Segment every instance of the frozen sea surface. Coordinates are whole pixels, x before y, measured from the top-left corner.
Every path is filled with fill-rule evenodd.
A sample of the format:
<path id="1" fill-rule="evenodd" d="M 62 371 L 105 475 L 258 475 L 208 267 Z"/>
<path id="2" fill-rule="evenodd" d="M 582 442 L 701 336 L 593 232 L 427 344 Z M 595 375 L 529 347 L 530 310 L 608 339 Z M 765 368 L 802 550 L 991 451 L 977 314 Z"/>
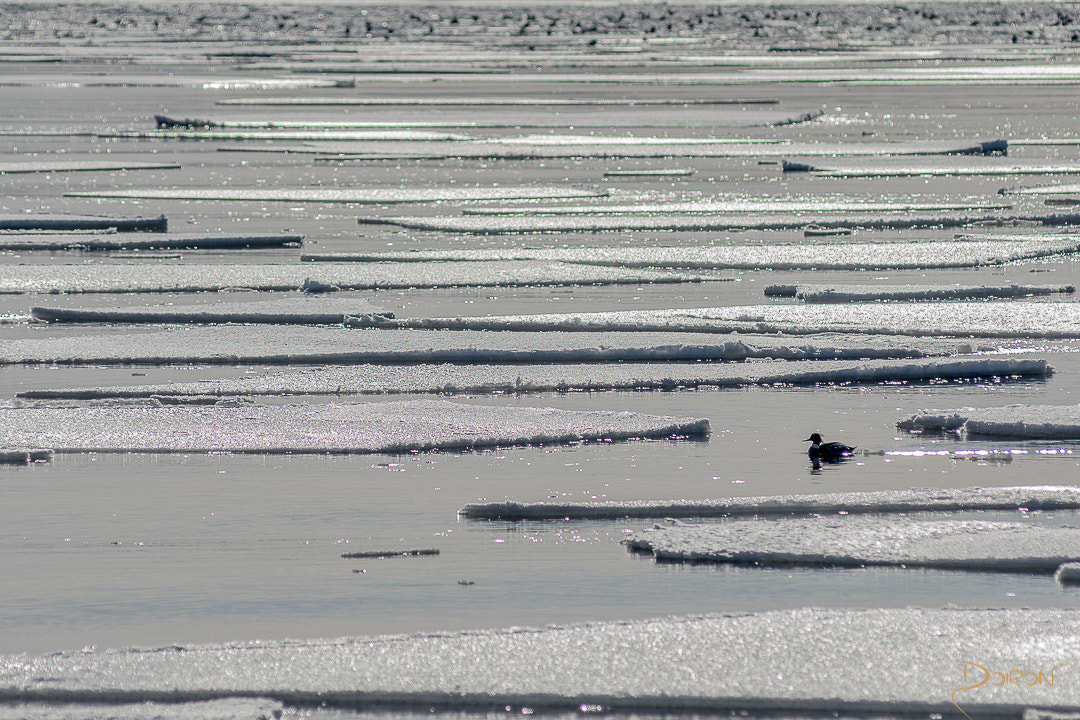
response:
<path id="1" fill-rule="evenodd" d="M 789 243 L 748 245 L 740 244 L 705 246 L 544 248 L 425 250 L 330 256 L 331 258 L 361 262 L 488 261 L 494 260 L 555 261 L 630 267 L 714 269 L 836 270 L 883 269 L 928 269 L 995 265 L 1018 260 L 1074 253 L 1080 248 L 1080 238 L 1050 235 L 1041 237 L 963 239 L 951 241 Z M 803 217 L 793 223 L 799 228 L 826 225 L 818 218 Z M 479 229 L 492 219 L 446 218 L 447 222 L 466 221 Z"/>
<path id="2" fill-rule="evenodd" d="M 968 408 L 953 410 L 925 411 L 898 421 L 897 426 L 902 429 L 917 431 L 962 431 L 971 436 L 987 436 L 1032 439 L 1080 439 L 1080 405 L 1012 405 L 998 408 Z"/>
<path id="3" fill-rule="evenodd" d="M 0 426 L 8 445 L 49 448 L 58 453 L 125 452 L 359 453 L 404 453 L 427 450 L 614 440 L 633 438 L 708 435 L 708 419 L 652 417 L 635 413 L 572 412 L 549 408 L 505 408 L 432 400 L 362 404 L 330 404 L 318 406 L 106 407 L 63 408 L 29 407 L 0 409 Z"/>
<path id="4" fill-rule="evenodd" d="M 1021 523 L 1006 523 L 971 520 L 915 520 L 899 517 L 827 517 L 829 518 L 746 520 L 708 524 L 687 524 L 676 521 L 634 533 L 626 541 L 630 550 L 647 552 L 659 561 L 706 562 L 760 565 L 814 565 L 841 566 L 892 565 L 917 568 L 1054 573 L 1061 564 L 1075 562 L 1080 554 L 1080 528 L 1044 528 Z"/>
<path id="5" fill-rule="evenodd" d="M 800 336 L 849 333 L 884 336 L 895 335 L 917 337 L 922 342 L 933 336 L 965 338 L 1071 338 L 1080 336 L 1080 305 L 1074 302 L 986 301 L 980 302 L 858 303 L 831 306 L 825 313 L 820 306 L 799 304 L 743 305 L 726 307 L 513 316 L 460 317 L 456 318 L 402 318 L 385 321 L 377 318 L 350 318 L 346 324 L 360 328 L 377 324 L 382 327 L 471 330 L 564 331 L 604 331 L 754 333 Z M 878 342 L 888 342 L 887 337 L 880 337 Z"/>
<path id="6" fill-rule="evenodd" d="M 39 657 L 7 656 L 0 661 L 0 699 L 24 703 L 30 713 L 43 703 L 203 702 L 216 699 L 268 698 L 300 709 L 325 704 L 353 708 L 548 712 L 590 708 L 599 712 L 751 712 L 876 714 L 917 713 L 1018 715 L 1031 706 L 1075 711 L 1080 705 L 1075 683 L 1065 681 L 1080 647 L 1080 622 L 1074 612 L 1041 610 L 880 609 L 847 611 L 804 609 L 784 612 L 666 617 L 646 621 L 568 625 L 503 630 L 326 640 L 280 641 L 62 653 Z M 1024 673 L 1047 673 L 1047 682 L 973 684 L 982 674 L 965 676 L 966 662 L 993 673 L 1017 667 Z"/>
<path id="7" fill-rule="evenodd" d="M 589 331 L 587 327 L 553 336 L 550 332 L 520 328 L 501 331 L 494 327 L 483 330 L 425 330 L 342 328 L 279 325 L 271 327 L 246 326 L 199 326 L 127 333 L 16 339 L 0 347 L 0 364 L 78 364 L 101 363 L 141 364 L 226 363 L 306 364 L 317 363 L 371 363 L 426 364 L 450 362 L 464 364 L 570 362 L 744 361 L 748 359 L 774 359 L 795 360 L 873 358 L 919 358 L 997 349 L 997 344 L 980 345 L 958 340 L 925 338 L 899 343 L 893 338 L 847 334 L 820 335 L 810 340 L 758 335 L 652 331 Z"/>
<path id="8" fill-rule="evenodd" d="M 914 488 L 909 490 L 879 491 L 726 498 L 711 500 L 595 502 L 573 503 L 548 502 L 528 503 L 512 502 L 470 504 L 459 510 L 463 516 L 476 519 L 535 520 L 564 518 L 581 519 L 652 518 L 665 517 L 685 518 L 796 515 L 828 515 L 976 511 L 1011 509 L 1046 510 L 1080 507 L 1080 489 L 1070 486 L 1019 486 L 991 488 Z"/>
<path id="9" fill-rule="evenodd" d="M 993 357 L 933 359 L 916 362 L 880 361 L 761 361 L 750 363 L 654 363 L 531 365 L 468 365 L 454 364 L 405 366 L 387 365 L 327 366 L 275 372 L 260 376 L 195 382 L 26 391 L 17 395 L 29 398 L 93 398 L 171 396 L 298 395 L 398 394 L 409 393 L 453 394 L 457 393 L 480 394 L 662 389 L 668 390 L 707 387 L 737 387 L 754 384 L 769 385 L 831 383 L 869 383 L 923 381 L 931 379 L 1045 377 L 1053 372 L 1046 360 Z"/>

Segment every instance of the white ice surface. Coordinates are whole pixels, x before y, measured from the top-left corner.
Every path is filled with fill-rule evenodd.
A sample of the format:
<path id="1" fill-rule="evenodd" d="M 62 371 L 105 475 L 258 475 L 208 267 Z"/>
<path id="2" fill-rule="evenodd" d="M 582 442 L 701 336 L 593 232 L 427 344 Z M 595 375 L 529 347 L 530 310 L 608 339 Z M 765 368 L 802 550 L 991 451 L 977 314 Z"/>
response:
<path id="1" fill-rule="evenodd" d="M 426 157 L 488 159 L 635 158 L 667 158 L 674 157 L 719 158 L 855 157 L 901 155 L 928 155 L 979 152 L 980 143 L 892 143 L 768 142 L 689 137 L 680 138 L 552 135 L 532 135 L 522 137 L 461 142 L 339 142 L 307 143 L 303 146 L 266 146 L 265 151 L 318 153 L 361 158 L 374 156 L 399 159 L 413 159 Z M 765 117 L 755 120 L 751 113 L 743 113 L 742 126 L 765 125 L 784 118 L 776 115 L 767 123 Z M 788 116 L 796 122 L 812 119 L 810 114 Z M 243 147 L 230 147 L 229 150 L 239 150 Z"/>
<path id="2" fill-rule="evenodd" d="M 284 708 L 281 702 L 264 698 L 229 697 L 218 699 L 178 703 L 165 701 L 161 702 L 101 703 L 84 704 L 40 703 L 0 705 L 0 720 L 277 720 L 283 716 Z"/>
<path id="3" fill-rule="evenodd" d="M 35 319 L 54 322 L 134 323 L 196 323 L 303 324 L 341 324 L 345 317 L 369 314 L 382 314 L 382 309 L 363 298 L 341 298 L 332 293 L 273 299 L 188 305 L 149 305 L 118 308 L 77 308 L 33 307 L 30 312 Z"/>
<path id="4" fill-rule="evenodd" d="M 175 163 L 111 160 L 67 160 L 29 161 L 18 161 L 0 162 L 0 174 L 40 173 L 59 172 L 97 171 L 117 171 L 179 169 L 180 165 Z"/>
<path id="5" fill-rule="evenodd" d="M 247 452 L 270 453 L 394 453 L 446 449 L 708 434 L 709 420 L 650 416 L 632 412 L 568 411 L 549 408 L 498 407 L 434 400 L 348 404 L 261 406 L 181 406 L 49 408 L 28 407 L 0 408 L 0 431 L 8 443 L 49 448 L 56 453 L 106 452 Z"/>
<path id="6" fill-rule="evenodd" d="M 611 331 L 780 333 L 790 335 L 830 333 L 854 333 L 883 335 L 1008 338 L 1013 337 L 1061 338 L 1080 337 L 1080 303 L 1015 301 L 840 304 L 829 307 L 826 313 L 821 307 L 790 303 L 785 304 L 629 311 L 445 318 L 401 318 L 379 323 L 384 327 L 443 329 L 559 331 Z M 375 322 L 367 318 L 350 318 L 346 324 L 360 328 Z"/>
<path id="7" fill-rule="evenodd" d="M 1054 577 L 1059 583 L 1066 584 L 1070 584 L 1080 582 L 1080 562 L 1063 563 L 1055 572 Z"/>
<path id="8" fill-rule="evenodd" d="M 750 363 L 643 364 L 639 363 L 531 365 L 390 365 L 328 366 L 274 372 L 259 376 L 194 382 L 29 391 L 17 395 L 30 398 L 106 398 L 111 397 L 347 394 L 449 393 L 481 394 L 623 389 L 669 389 L 713 386 L 732 387 L 754 384 L 867 383 L 945 378 L 1004 377 L 1022 375 L 1048 376 L 1053 369 L 1043 360 L 986 357 L 965 359 L 938 359 L 915 362 L 877 361 L 762 361 Z"/>
<path id="9" fill-rule="evenodd" d="M 1053 164 L 1042 161 L 1021 161 L 997 158 L 965 158 L 938 158 L 916 161 L 909 159 L 900 160 L 879 158 L 872 163 L 832 160 L 811 160 L 812 167 L 810 171 L 819 176 L 855 178 L 873 178 L 919 176 L 999 176 L 1069 174 L 1077 173 L 1076 164 L 1066 163 Z"/>
<path id="10" fill-rule="evenodd" d="M 641 231 L 715 232 L 737 230 L 787 230 L 807 227 L 865 229 L 955 228 L 981 224 L 1040 223 L 1049 225 L 1074 224 L 1079 220 L 1075 213 L 1031 213 L 1017 214 L 998 212 L 984 213 L 941 210 L 889 214 L 877 213 L 771 213 L 763 215 L 758 213 L 705 214 L 701 213 L 642 215 L 638 214 L 606 215 L 585 214 L 560 216 L 550 215 L 504 216 L 373 216 L 361 218 L 362 223 L 392 225 L 410 229 L 459 233 L 482 234 Z M 610 248 L 609 252 L 619 255 L 628 255 L 630 248 Z M 887 262 L 882 267 L 897 267 Z"/>
<path id="11" fill-rule="evenodd" d="M 167 224 L 166 217 L 114 216 L 59 214 L 36 213 L 38 214 L 0 214 L 0 230 L 67 230 L 110 229 L 148 231 L 165 231 Z"/>
<path id="12" fill-rule="evenodd" d="M 20 234 L 0 233 L 0 249 L 21 250 L 65 250 L 69 249 L 88 250 L 160 249 L 192 249 L 197 248 L 240 249 L 252 247 L 277 247 L 302 245 L 303 237 L 299 235 L 249 236 L 217 234 L 175 233 L 156 233 L 115 233 L 101 234 L 79 233 L 58 233 L 54 234 L 34 233 Z"/>
<path id="13" fill-rule="evenodd" d="M 423 203 L 451 201 L 568 198 L 594 197 L 604 194 L 598 191 L 560 187 L 523 186 L 498 186 L 492 187 L 392 188 L 221 188 L 178 188 L 174 187 L 122 189 L 90 191 L 72 191 L 64 194 L 69 197 L 104 197 L 117 198 L 228 201 L 267 201 L 382 204 L 391 203 Z"/>
<path id="14" fill-rule="evenodd" d="M 747 564 L 849 566 L 879 565 L 997 571 L 1054 572 L 1061 564 L 1080 560 L 1080 528 L 1036 526 L 1032 524 L 962 520 L 918 520 L 896 517 L 849 516 L 798 518 L 745 519 L 711 524 L 688 524 L 675 521 L 631 534 L 625 541 L 631 549 L 648 552 L 658 560 Z"/>
<path id="15" fill-rule="evenodd" d="M 362 262 L 493 261 L 521 260 L 585 263 L 627 267 L 717 269 L 775 269 L 779 270 L 973 267 L 998 264 L 1016 260 L 1080 251 L 1080 237 L 1050 235 L 1042 237 L 1023 236 L 1016 238 L 871 243 L 846 241 L 816 244 L 641 247 L 507 248 L 337 254 L 323 257 L 333 260 Z M 442 218 L 474 222 L 477 228 L 495 219 L 467 218 Z M 441 219 L 407 218 L 408 221 L 441 223 Z M 321 256 L 306 254 L 301 259 L 309 259 Z M 804 218 L 798 227 L 812 224 Z"/>
<path id="16" fill-rule="evenodd" d="M 1071 486 L 1014 486 L 1016 487 L 924 488 L 901 490 L 722 498 L 718 499 L 566 503 L 537 502 L 525 503 L 512 501 L 470 504 L 458 511 L 463 517 L 482 519 L 524 520 L 533 519 L 608 519 L 678 517 L 682 518 L 820 514 L 864 514 L 907 513 L 933 511 L 1043 509 L 1080 509 L 1080 488 Z"/>
<path id="17" fill-rule="evenodd" d="M 251 289 L 273 291 L 297 290 L 309 280 L 332 289 L 371 289 L 482 286 L 597 284 L 629 284 L 659 282 L 690 282 L 708 278 L 700 272 L 606 268 L 542 261 L 520 262 L 408 263 L 365 264 L 361 263 L 206 264 L 161 262 L 87 265 L 0 265 L 0 293 L 41 293 L 210 292 L 231 289 Z"/>
<path id="18" fill-rule="evenodd" d="M 986 298 L 1010 298 L 1075 292 L 1075 287 L 1071 285 L 1019 285 L 1015 284 L 991 286 L 985 285 L 887 285 L 853 284 L 827 285 L 801 284 L 792 287 L 794 297 L 809 303 L 828 303 L 907 300 L 956 300 Z M 767 287 L 766 295 L 781 293 L 770 293 Z"/>
<path id="19" fill-rule="evenodd" d="M 65 337 L 14 339 L 0 345 L 0 363 L 123 363 L 170 364 L 194 362 L 287 364 L 298 363 L 451 363 L 468 364 L 577 362 L 582 363 L 770 359 L 794 360 L 876 358 L 913 358 L 969 353 L 976 349 L 968 342 L 922 339 L 896 343 L 893 339 L 844 335 L 818 337 L 812 343 L 790 338 L 686 333 L 675 336 L 665 332 L 579 332 L 555 334 L 544 332 L 430 331 L 289 326 L 185 326 L 156 331 Z"/>
<path id="20" fill-rule="evenodd" d="M 901 202 L 887 202 L 867 200 L 834 201 L 824 200 L 715 200 L 702 201 L 628 204 L 537 206 L 511 206 L 487 208 L 464 208 L 461 214 L 483 216 L 514 215 L 634 214 L 674 213 L 679 214 L 766 213 L 909 212 L 971 209 L 998 210 L 1010 208 L 1010 204 L 981 201 Z M 668 174 L 692 172 L 688 171 L 640 170 L 608 171 L 606 175 Z"/>
<path id="21" fill-rule="evenodd" d="M 390 709 L 522 712 L 601 710 L 608 712 L 702 713 L 757 712 L 836 712 L 843 716 L 957 715 L 960 707 L 974 717 L 1017 716 L 1030 707 L 1080 709 L 1080 683 L 1075 682 L 1075 665 L 1080 664 L 1080 615 L 1070 610 L 869 609 L 833 610 L 809 608 L 737 615 L 710 615 L 483 631 L 298 641 L 274 641 L 56 653 L 44 656 L 0 656 L 0 700 L 85 703 L 162 701 L 175 702 L 230 698 L 268 698 L 292 707 L 316 707 L 321 703 L 362 709 L 378 704 Z M 1055 684 L 989 683 L 967 690 L 983 673 L 963 663 L 976 663 L 990 673 L 1015 668 L 1048 674 L 1056 667 Z"/>
<path id="22" fill-rule="evenodd" d="M 983 408 L 964 408 L 949 410 L 925 410 L 898 421 L 897 427 L 904 430 L 922 431 L 962 430 L 970 436 L 986 436 L 1025 439 L 1067 439 L 1080 440 L 1080 405 L 1011 405 L 1003 407 Z"/>

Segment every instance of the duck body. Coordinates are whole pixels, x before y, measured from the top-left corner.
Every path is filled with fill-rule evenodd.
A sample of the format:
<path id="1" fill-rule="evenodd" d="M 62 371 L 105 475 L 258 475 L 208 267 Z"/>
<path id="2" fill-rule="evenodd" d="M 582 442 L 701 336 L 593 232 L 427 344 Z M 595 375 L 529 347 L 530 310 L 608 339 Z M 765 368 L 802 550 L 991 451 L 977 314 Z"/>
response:
<path id="1" fill-rule="evenodd" d="M 808 452 L 809 457 L 816 460 L 833 461 L 838 461 L 850 457 L 856 448 L 839 442 L 823 442 L 819 433 L 814 433 L 804 442 L 812 442 Z"/>

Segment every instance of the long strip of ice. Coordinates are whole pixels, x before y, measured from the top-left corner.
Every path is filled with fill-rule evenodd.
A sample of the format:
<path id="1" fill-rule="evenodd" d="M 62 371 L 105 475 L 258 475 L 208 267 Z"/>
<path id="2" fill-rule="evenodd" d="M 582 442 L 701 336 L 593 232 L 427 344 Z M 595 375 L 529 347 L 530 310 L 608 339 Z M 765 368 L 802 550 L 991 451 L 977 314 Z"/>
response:
<path id="1" fill-rule="evenodd" d="M 436 364 L 661 362 L 666 361 L 741 361 L 752 359 L 815 360 L 821 359 L 916 358 L 964 354 L 983 349 L 968 342 L 920 338 L 899 343 L 889 338 L 844 335 L 816 337 L 813 342 L 795 343 L 792 338 L 685 333 L 674 343 L 669 332 L 580 332 L 553 334 L 549 332 L 438 331 L 318 327 L 294 325 L 178 326 L 154 332 L 12 339 L 0 347 L 0 364 L 71 364 L 104 363 L 176 364 L 188 363 L 227 364 L 250 363 L 275 364 Z"/>
<path id="2" fill-rule="evenodd" d="M 1010 405 L 1005 407 L 982 408 L 963 408 L 951 410 L 926 410 L 898 421 L 897 428 L 912 431 L 963 431 L 969 436 L 1005 437 L 1019 439 L 1080 440 L 1080 405 Z"/>
<path id="3" fill-rule="evenodd" d="M 0 162 L 0 174 L 48 173 L 55 172 L 107 171 L 179 169 L 181 165 L 174 163 L 138 161 L 104 160 L 67 160 L 33 161 L 18 161 Z"/>
<path id="4" fill-rule="evenodd" d="M 227 201 L 264 201 L 379 204 L 396 203 L 425 203 L 449 201 L 574 198 L 602 196 L 604 192 L 566 187 L 523 186 L 496 186 L 490 187 L 393 188 L 361 188 L 353 187 L 331 188 L 187 188 L 170 187 L 75 191 L 65 192 L 66 197 L 96 197 L 144 199 Z"/>
<path id="5" fill-rule="evenodd" d="M 983 210 L 1001 210 L 1011 208 L 1009 204 L 981 201 L 903 202 L 886 202 L 866 200 L 841 201 L 837 200 L 775 200 L 709 200 L 685 202 L 591 205 L 529 206 L 514 206 L 463 208 L 462 215 L 492 216 L 507 215 L 572 215 L 595 214 L 645 214 L 668 213 L 682 214 L 761 213 L 913 212 L 978 209 Z M 640 170 L 606 171 L 609 176 L 666 173 L 684 174 L 693 171 Z"/>
<path id="6" fill-rule="evenodd" d="M 519 246 L 511 248 L 433 250 L 409 252 L 342 253 L 327 255 L 302 254 L 301 261 L 359 262 L 546 261 L 554 261 L 627 267 L 714 269 L 836 270 L 974 267 L 1080 252 L 1080 237 L 1049 235 L 1041 237 L 1024 236 L 1017 238 L 896 242 L 833 242 L 816 244 L 619 247 L 528 248 Z M 809 225 L 804 218 L 799 227 Z"/>
<path id="7" fill-rule="evenodd" d="M 863 178 L 937 176 L 998 176 L 1072 174 L 1076 172 L 1076 166 L 1072 164 L 1048 164 L 1044 162 L 982 159 L 977 161 L 966 159 L 936 159 L 932 161 L 917 161 L 906 160 L 901 163 L 881 158 L 873 164 L 827 161 L 826 165 L 817 164 L 811 165 L 796 162 L 784 163 L 785 172 L 812 172 L 819 176 L 843 178 Z"/>
<path id="8" fill-rule="evenodd" d="M 361 223 L 390 225 L 419 230 L 480 234 L 639 231 L 704 232 L 742 230 L 781 230 L 800 229 L 810 226 L 829 229 L 875 229 L 957 228 L 983 224 L 1037 223 L 1047 225 L 1080 224 L 1080 215 L 1069 213 L 984 214 L 976 215 L 940 211 L 917 213 L 898 213 L 893 215 L 848 213 L 838 214 L 772 214 L 764 217 L 755 213 L 712 215 L 698 213 L 650 215 L 596 215 L 588 214 L 561 216 L 543 215 L 482 217 L 478 216 L 371 216 L 361 218 Z M 881 267 L 896 267 L 886 263 Z"/>
<path id="9" fill-rule="evenodd" d="M 797 515 L 882 514 L 976 510 L 1013 510 L 1024 508 L 1031 510 L 1080 509 L 1080 488 L 1071 486 L 1013 486 L 1015 487 L 917 488 L 906 490 L 874 491 L 744 497 L 693 500 L 617 501 L 582 502 L 578 503 L 548 502 L 527 503 L 512 501 L 469 504 L 458 510 L 461 516 L 472 519 L 521 521 L 526 520 L 579 519 L 612 520 L 626 518 L 690 518 Z"/>
<path id="10" fill-rule="evenodd" d="M 187 703 L 262 697 L 301 710 L 325 705 L 362 710 L 513 712 L 708 714 L 766 713 L 793 716 L 833 712 L 846 716 L 921 716 L 1020 717 L 1028 708 L 1051 708 L 1059 712 L 1080 710 L 1080 695 L 1073 665 L 1080 651 L 1080 616 L 1073 610 L 993 609 L 887 609 L 841 610 L 808 608 L 745 614 L 679 616 L 642 620 L 328 640 L 260 641 L 119 650 L 92 650 L 0 657 L 0 702 L 85 704 L 147 702 Z M 1028 682 L 979 682 L 1018 667 Z"/>
<path id="11" fill-rule="evenodd" d="M 20 235 L 0 233 L 0 250 L 74 250 L 103 251 L 139 249 L 231 249 L 278 247 L 297 247 L 303 244 L 303 235 L 285 235 L 246 236 L 238 235 L 185 233 L 165 234 L 161 233 L 143 234 L 130 233 L 90 234 L 63 233 L 57 234 L 33 233 Z"/>
<path id="12" fill-rule="evenodd" d="M 1002 141 L 968 144 L 910 143 L 784 143 L 693 137 L 687 138 L 535 135 L 525 137 L 488 140 L 437 142 L 386 142 L 340 141 L 308 142 L 301 145 L 236 146 L 220 148 L 227 151 L 310 153 L 363 159 L 380 158 L 410 160 L 434 158 L 520 160 L 586 158 L 765 158 L 780 159 L 795 155 L 808 158 L 845 156 L 882 158 L 889 156 L 980 154 L 1002 151 L 1007 145 Z M 813 118 L 801 116 L 792 119 L 798 122 Z M 1066 167 L 1041 165 L 1049 170 Z M 743 126 L 763 123 L 749 123 L 743 118 Z M 951 162 L 949 166 L 964 167 Z"/>
<path id="13" fill-rule="evenodd" d="M 543 285 L 676 283 L 718 279 L 700 272 L 601 267 L 545 261 L 493 262 L 457 262 L 421 264 L 409 263 L 366 264 L 336 263 L 315 266 L 310 263 L 285 263 L 203 264 L 166 262 L 87 265 L 5 265 L 0 268 L 0 293 L 11 294 L 209 292 L 240 289 L 270 291 L 291 291 L 299 289 L 350 290 L 476 286 L 538 286 Z"/>
<path id="14" fill-rule="evenodd" d="M 114 230 L 122 232 L 137 232 L 141 231 L 162 232 L 167 231 L 167 218 L 163 215 L 156 217 L 114 217 L 89 215 L 33 214 L 2 214 L 0 218 L 0 230 Z"/>
<path id="15" fill-rule="evenodd" d="M 761 565 L 860 566 L 876 565 L 993 571 L 1054 572 L 1061 564 L 1080 560 L 1080 528 L 1039 526 L 1028 523 L 963 520 L 914 520 L 902 517 L 838 516 L 823 518 L 796 518 L 744 519 L 729 522 L 692 524 L 674 521 L 630 534 L 625 541 L 631 550 L 651 553 L 657 560 Z"/>
<path id="16" fill-rule="evenodd" d="M 592 411 L 567 411 L 551 408 L 499 407 L 434 400 L 417 400 L 352 404 L 260 406 L 204 406 L 40 408 L 0 408 L 0 429 L 8 443 L 51 449 L 54 453 L 135 452 L 339 453 L 348 454 L 391 453 L 500 446 L 706 435 L 710 430 L 708 419 L 662 417 L 630 412 Z"/>
<path id="17" fill-rule="evenodd" d="M 17 392 L 17 397 L 36 398 L 191 397 L 195 398 L 243 395 L 331 395 L 420 393 L 441 394 L 486 394 L 731 387 L 754 385 L 905 382 L 931 379 L 1045 377 L 1053 372 L 1046 360 L 986 357 L 965 359 L 934 359 L 917 362 L 873 361 L 762 361 L 751 363 L 646 364 L 642 363 L 541 365 L 366 365 L 280 371 L 258 376 L 192 382 L 87 388 L 63 388 Z"/>
<path id="18" fill-rule="evenodd" d="M 40 321 L 72 323 L 181 323 L 208 324 L 223 323 L 341 325 L 346 317 L 370 315 L 388 319 L 393 317 L 363 298 L 342 298 L 332 294 L 313 294 L 279 299 L 238 302 L 218 302 L 194 305 L 158 305 L 117 308 L 62 308 L 32 307 L 31 312 L 33 318 Z"/>
<path id="19" fill-rule="evenodd" d="M 1054 294 L 1069 294 L 1075 291 L 1074 285 L 1021 285 L 1015 284 L 994 286 L 948 285 L 879 285 L 859 284 L 831 285 L 800 284 L 768 286 L 764 291 L 767 296 L 794 297 L 809 303 L 829 303 L 914 300 L 928 301 L 1012 298 Z"/>
<path id="20" fill-rule="evenodd" d="M 1075 302 L 1051 302 L 1003 300 L 978 302 L 930 302 L 915 304 L 885 303 L 838 305 L 825 314 L 813 306 L 790 304 L 602 312 L 443 318 L 404 318 L 388 320 L 368 317 L 348 318 L 345 324 L 354 327 L 478 330 L 560 331 L 623 331 L 729 333 L 780 333 L 788 335 L 804 335 L 826 333 L 849 333 L 909 336 L 913 337 L 1066 338 L 1080 337 L 1080 315 Z"/>

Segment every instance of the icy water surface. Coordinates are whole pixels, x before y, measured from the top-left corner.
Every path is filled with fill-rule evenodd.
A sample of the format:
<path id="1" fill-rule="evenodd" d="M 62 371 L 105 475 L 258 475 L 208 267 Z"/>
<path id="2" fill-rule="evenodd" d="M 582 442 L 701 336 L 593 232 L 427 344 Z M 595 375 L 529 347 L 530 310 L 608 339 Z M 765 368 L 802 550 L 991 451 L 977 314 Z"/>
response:
<path id="1" fill-rule="evenodd" d="M 628 621 L 635 632 L 660 617 L 777 611 L 781 629 L 815 606 L 825 627 L 863 628 L 846 610 L 975 608 L 1073 610 L 1080 606 L 1078 585 L 1055 581 L 1050 564 L 1011 566 L 986 547 L 977 569 L 957 565 L 951 545 L 938 567 L 875 566 L 870 549 L 842 568 L 810 531 L 797 538 L 808 564 L 754 564 L 752 549 L 725 546 L 741 519 L 679 517 L 675 523 L 733 526 L 689 533 L 701 546 L 652 557 L 624 544 L 666 518 L 482 520 L 457 513 L 471 503 L 667 502 L 898 490 L 932 499 L 944 489 L 1075 485 L 1080 463 L 1080 305 L 1076 304 L 1077 54 L 1059 6 L 942 5 L 931 12 L 881 6 L 563 9 L 532 9 L 261 8 L 0 7 L 8 23 L 0 69 L 0 450 L 42 449 L 46 462 L 0 464 L 0 654 L 237 641 L 243 647 L 323 638 Z M 1046 558 L 1079 561 L 1076 508 L 955 508 L 939 512 L 871 512 L 866 524 L 913 546 L 924 521 L 1006 529 L 1047 540 Z M 75 684 L 77 702 L 161 699 L 152 681 L 112 696 L 75 670 L 12 665 L 0 672 L 0 701 L 56 699 L 48 671 Z M 753 678 L 684 709 L 832 711 Z M 878 712 L 950 712 L 947 682 L 922 697 L 875 689 L 834 695 Z M 812 463 L 803 440 L 814 431 L 858 447 L 844 463 Z M 256 683 L 235 690 L 240 706 L 190 708 L 193 717 L 271 716 L 283 706 L 243 703 Z M 764 537 L 818 525 L 806 513 L 779 521 L 746 519 Z M 416 698 L 375 679 L 371 696 L 417 710 Z M 942 416 L 961 419 L 943 432 L 927 422 L 898 422 Z M 1080 700 L 1044 694 L 1039 702 L 1073 708 Z M 113 655 L 87 654 L 94 676 Z M 744 562 L 683 562 L 741 553 Z M 524 707 L 528 681 L 505 696 Z M 124 708 L 113 716 L 148 717 L 158 711 Z M 926 676 L 954 657 L 926 658 Z M 597 632 L 620 643 L 616 622 Z M 642 712 L 671 710 L 642 699 Z"/>

